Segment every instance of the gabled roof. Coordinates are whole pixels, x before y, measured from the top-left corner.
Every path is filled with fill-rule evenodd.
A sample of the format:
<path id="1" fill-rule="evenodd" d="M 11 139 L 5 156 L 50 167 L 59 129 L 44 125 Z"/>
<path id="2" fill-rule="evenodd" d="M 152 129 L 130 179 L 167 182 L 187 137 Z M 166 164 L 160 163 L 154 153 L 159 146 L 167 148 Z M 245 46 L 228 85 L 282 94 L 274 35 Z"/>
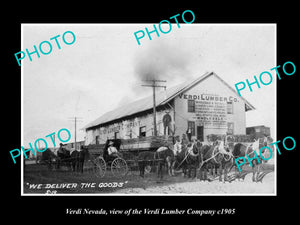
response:
<path id="1" fill-rule="evenodd" d="M 97 119 L 86 125 L 83 129 L 87 129 L 93 127 L 115 120 L 119 119 L 139 113 L 153 108 L 153 96 L 151 96 L 138 100 L 123 106 L 117 108 L 104 114 Z M 203 75 L 192 82 L 186 82 L 176 86 L 169 88 L 165 91 L 161 91 L 156 93 L 156 106 L 160 106 L 166 104 L 172 100 L 180 94 L 188 90 L 197 84 L 210 76 L 214 76 L 217 78 L 225 85 L 230 89 L 241 99 L 245 102 L 245 111 L 256 109 L 249 102 L 242 97 L 238 96 L 233 88 L 224 81 L 216 74 L 213 72 L 208 72 Z"/>

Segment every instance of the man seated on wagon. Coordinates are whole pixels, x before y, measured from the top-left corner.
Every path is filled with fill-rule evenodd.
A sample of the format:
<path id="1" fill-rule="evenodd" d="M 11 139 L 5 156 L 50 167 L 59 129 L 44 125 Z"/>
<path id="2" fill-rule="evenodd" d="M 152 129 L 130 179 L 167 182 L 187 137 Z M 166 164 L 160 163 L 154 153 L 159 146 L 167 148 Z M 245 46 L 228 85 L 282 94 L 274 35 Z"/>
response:
<path id="1" fill-rule="evenodd" d="M 115 144 L 111 141 L 109 141 L 108 146 L 107 152 L 108 152 L 109 159 L 112 160 L 118 157 L 119 157 L 119 153 L 116 147 L 112 145 Z"/>

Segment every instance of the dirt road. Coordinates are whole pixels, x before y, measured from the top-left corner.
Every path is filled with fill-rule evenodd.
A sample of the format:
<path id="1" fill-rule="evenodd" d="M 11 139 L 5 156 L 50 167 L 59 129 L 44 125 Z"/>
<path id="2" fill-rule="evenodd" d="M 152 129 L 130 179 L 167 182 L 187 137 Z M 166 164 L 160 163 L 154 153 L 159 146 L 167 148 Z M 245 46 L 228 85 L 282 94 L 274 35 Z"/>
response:
<path id="1" fill-rule="evenodd" d="M 211 181 L 213 182 L 195 180 L 184 182 L 177 183 L 166 185 L 160 185 L 147 188 L 126 188 L 119 191 L 117 193 L 132 194 L 170 194 L 168 195 L 187 194 L 219 195 L 234 194 L 275 194 L 274 179 L 274 173 L 268 173 L 265 177 L 262 183 L 260 182 L 256 183 L 252 182 L 252 174 L 247 174 L 244 181 L 223 182 L 219 182 L 218 180 Z"/>

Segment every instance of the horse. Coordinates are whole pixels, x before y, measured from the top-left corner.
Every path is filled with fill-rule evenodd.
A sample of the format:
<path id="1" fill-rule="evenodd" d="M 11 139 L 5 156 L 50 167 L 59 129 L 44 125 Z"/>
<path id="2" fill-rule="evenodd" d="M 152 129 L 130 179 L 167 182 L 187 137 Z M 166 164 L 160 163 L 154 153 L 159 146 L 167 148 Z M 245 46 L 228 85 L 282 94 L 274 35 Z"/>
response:
<path id="1" fill-rule="evenodd" d="M 137 158 L 140 176 L 144 178 L 145 170 L 146 166 L 153 166 L 155 152 L 145 151 L 139 153 Z"/>
<path id="2" fill-rule="evenodd" d="M 172 170 L 172 164 L 174 160 L 174 155 L 173 151 L 169 148 L 164 146 L 158 148 L 155 152 L 149 151 L 144 151 L 139 153 L 137 157 L 137 159 L 139 170 L 139 175 L 144 178 L 146 166 L 151 166 L 152 168 L 155 164 L 156 161 L 157 163 L 157 175 L 161 180 L 163 176 L 163 167 L 166 166 L 168 170 L 169 175 L 171 176 L 174 174 Z"/>
<path id="3" fill-rule="evenodd" d="M 56 169 L 59 169 L 61 164 L 65 164 L 68 168 L 72 169 L 72 161 L 70 151 L 64 148 L 61 148 L 61 152 L 58 152 L 57 155 L 57 160 Z"/>
<path id="4" fill-rule="evenodd" d="M 227 139 L 227 137 L 225 137 L 225 141 L 220 141 L 218 147 L 219 153 L 222 154 L 223 157 L 219 165 L 220 165 L 219 168 L 219 181 L 232 181 L 230 180 L 229 180 L 227 175 L 228 175 L 229 170 L 232 166 L 234 162 L 233 160 L 234 158 L 232 152 L 232 150 L 233 146 L 228 144 Z M 223 171 L 224 172 L 224 176 L 222 179 Z M 226 142 L 226 146 L 225 144 L 224 142 Z"/>
<path id="5" fill-rule="evenodd" d="M 181 151 L 177 154 L 176 159 L 174 164 L 173 162 L 173 169 L 176 165 L 176 169 L 181 168 L 182 168 L 183 174 L 189 178 L 191 178 L 191 174 L 193 170 L 194 174 L 192 178 L 196 178 L 196 172 L 199 165 L 201 159 L 200 156 L 201 156 L 199 153 L 202 145 L 201 142 L 197 141 L 196 143 L 190 143 L 187 145 L 183 145 Z"/>
<path id="6" fill-rule="evenodd" d="M 41 161 L 47 163 L 49 171 L 50 170 L 54 167 L 52 167 L 52 162 L 57 160 L 57 156 L 54 153 L 54 152 L 49 149 L 46 149 L 46 150 L 42 152 Z"/>
<path id="7" fill-rule="evenodd" d="M 267 137 L 261 145 L 260 140 L 260 138 L 259 138 L 249 145 L 246 145 L 242 143 L 238 143 L 234 145 L 234 148 L 232 152 L 234 159 L 236 159 L 240 157 L 246 157 L 247 154 L 249 158 L 253 158 L 256 154 L 257 156 L 258 157 L 251 160 L 252 168 L 252 174 L 253 172 L 252 181 L 255 182 L 262 181 L 262 179 L 264 175 L 260 173 L 262 163 L 266 163 L 266 160 L 262 159 L 260 155 L 260 149 L 263 147 L 268 146 L 273 152 L 273 146 L 269 145 L 272 143 L 272 138 L 268 137 Z M 240 171 L 235 177 L 240 178 L 244 179 L 244 178 L 247 173 L 247 172 L 242 173 L 242 171 Z M 263 156 L 263 158 L 269 158 L 268 153 L 265 148 L 261 153 Z M 236 163 L 235 163 L 231 166 L 233 167 L 234 165 L 236 172 L 237 168 L 237 167 Z M 249 163 L 247 159 L 246 162 L 242 167 L 246 164 L 250 164 Z"/>
<path id="8" fill-rule="evenodd" d="M 202 180 L 208 180 L 207 174 L 208 172 L 208 164 L 209 163 L 205 164 L 205 161 L 206 159 L 208 162 L 209 158 L 208 161 L 207 158 L 206 156 L 205 160 L 204 159 L 203 155 L 207 156 L 207 155 L 211 148 L 212 148 L 211 145 L 207 144 L 202 144 L 202 146 L 200 150 L 200 153 L 202 161 L 201 162 L 199 168 L 199 179 Z"/>
<path id="9" fill-rule="evenodd" d="M 163 177 L 163 167 L 167 166 L 168 173 L 171 177 L 174 174 L 172 169 L 173 162 L 175 158 L 174 156 L 174 152 L 168 147 L 162 146 L 163 147 L 159 147 L 154 154 L 154 160 L 157 161 L 157 174 L 158 178 L 162 179 Z"/>
<path id="10" fill-rule="evenodd" d="M 213 173 L 213 169 L 217 170 L 217 168 L 221 162 L 223 158 L 222 154 L 220 154 L 218 148 L 217 148 L 219 143 L 218 141 L 214 141 L 212 145 L 203 145 L 200 151 L 200 153 L 202 156 L 202 161 L 200 167 L 200 180 L 202 180 L 204 176 L 204 180 L 208 179 L 207 178 L 207 174 L 209 167 Z"/>
<path id="11" fill-rule="evenodd" d="M 200 180 L 208 180 L 207 174 L 209 166 L 211 169 L 215 168 L 215 172 L 219 167 L 219 181 L 228 181 L 228 179 L 227 175 L 229 170 L 228 170 L 233 163 L 233 156 L 228 146 L 227 145 L 225 146 L 223 141 L 216 140 L 212 145 L 203 145 L 200 151 L 201 156 L 202 160 L 199 171 L 200 175 L 199 176 Z M 224 180 L 223 177 L 223 171 L 224 173 Z"/>
<path id="12" fill-rule="evenodd" d="M 253 160 L 255 161 L 255 165 L 253 165 L 253 171 L 257 172 L 255 177 L 253 173 L 254 178 L 251 179 L 255 182 L 262 182 L 263 177 L 267 174 L 263 172 L 261 174 L 261 168 L 262 164 L 267 162 L 269 159 L 271 153 L 264 148 L 263 151 L 261 151 L 259 150 L 263 147 L 269 147 L 273 153 L 274 151 L 274 147 L 270 144 L 274 141 L 273 140 L 271 137 L 267 137 L 267 135 L 262 141 L 262 143 L 261 144 L 258 140 L 258 144 L 255 146 L 253 146 L 253 147 L 256 152 L 259 159 L 259 163 L 257 159 Z M 249 159 L 250 158 L 254 157 L 254 151 L 252 156 L 249 155 Z M 257 139 L 260 140 L 261 140 L 261 138 Z M 262 155 L 263 157 L 260 156 Z M 255 169 L 256 167 L 256 171 Z M 268 160 L 265 160 L 266 159 Z"/>
<path id="13" fill-rule="evenodd" d="M 79 172 L 83 173 L 84 163 L 86 160 L 91 158 L 87 147 L 82 146 L 81 149 L 81 151 L 75 150 L 71 153 L 70 158 L 70 162 L 72 166 L 73 170 L 73 172 Z"/>

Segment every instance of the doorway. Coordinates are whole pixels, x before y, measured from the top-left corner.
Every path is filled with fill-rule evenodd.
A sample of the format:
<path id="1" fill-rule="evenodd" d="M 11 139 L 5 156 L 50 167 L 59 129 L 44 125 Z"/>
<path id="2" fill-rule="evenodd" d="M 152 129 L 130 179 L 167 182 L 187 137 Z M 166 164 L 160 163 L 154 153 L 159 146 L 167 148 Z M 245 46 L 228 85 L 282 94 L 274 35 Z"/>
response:
<path id="1" fill-rule="evenodd" d="M 204 141 L 204 127 L 202 126 L 197 126 L 197 139 L 202 142 Z"/>

